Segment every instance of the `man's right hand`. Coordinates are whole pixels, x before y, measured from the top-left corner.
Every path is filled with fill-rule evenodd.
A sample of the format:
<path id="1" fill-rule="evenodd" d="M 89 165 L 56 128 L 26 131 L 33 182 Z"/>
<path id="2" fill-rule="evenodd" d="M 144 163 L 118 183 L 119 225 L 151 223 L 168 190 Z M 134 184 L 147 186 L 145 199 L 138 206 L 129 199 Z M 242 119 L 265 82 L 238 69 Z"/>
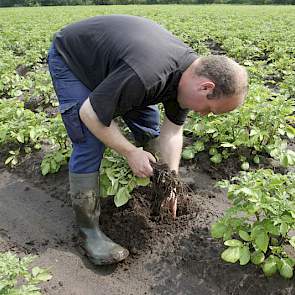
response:
<path id="1" fill-rule="evenodd" d="M 139 177 L 149 177 L 153 175 L 153 170 L 150 161 L 154 163 L 156 162 L 156 160 L 154 156 L 150 153 L 146 151 L 145 151 L 141 148 L 135 148 L 130 151 L 127 155 L 128 164 L 135 175 Z"/>
<path id="2" fill-rule="evenodd" d="M 83 104 L 80 109 L 80 117 L 83 122 L 94 135 L 107 146 L 113 149 L 123 156 L 127 158 L 130 167 L 135 175 L 139 177 L 147 177 L 152 176 L 153 172 L 150 162 L 156 162 L 156 160 L 152 154 L 143 150 L 142 148 L 137 148 L 124 137 L 121 132 L 116 123 L 112 121 L 110 126 L 108 127 L 101 123 L 99 119 L 93 109 L 88 98 Z"/>

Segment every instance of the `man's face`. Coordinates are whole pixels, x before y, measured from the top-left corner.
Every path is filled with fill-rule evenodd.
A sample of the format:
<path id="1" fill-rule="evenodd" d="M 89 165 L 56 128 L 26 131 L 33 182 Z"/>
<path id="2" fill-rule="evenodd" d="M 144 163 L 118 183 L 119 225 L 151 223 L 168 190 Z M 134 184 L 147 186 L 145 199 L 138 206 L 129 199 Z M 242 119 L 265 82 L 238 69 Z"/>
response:
<path id="1" fill-rule="evenodd" d="M 206 97 L 212 93 L 215 86 L 212 82 L 205 78 L 199 78 L 197 79 L 185 79 L 180 83 L 178 91 L 178 99 L 179 103 L 182 108 L 187 108 L 196 112 L 203 116 L 210 113 L 219 114 L 229 112 L 233 110 L 242 104 L 244 100 L 244 96 L 237 96 L 222 98 L 224 97 L 219 98 L 209 99 Z"/>
<path id="2" fill-rule="evenodd" d="M 242 97 L 238 97 L 234 96 L 232 97 L 213 99 L 206 99 L 204 103 L 207 107 L 200 111 L 199 112 L 198 108 L 194 111 L 198 112 L 200 115 L 204 116 L 210 113 L 216 114 L 220 114 L 229 112 L 235 109 L 241 105 L 243 104 L 244 98 Z"/>

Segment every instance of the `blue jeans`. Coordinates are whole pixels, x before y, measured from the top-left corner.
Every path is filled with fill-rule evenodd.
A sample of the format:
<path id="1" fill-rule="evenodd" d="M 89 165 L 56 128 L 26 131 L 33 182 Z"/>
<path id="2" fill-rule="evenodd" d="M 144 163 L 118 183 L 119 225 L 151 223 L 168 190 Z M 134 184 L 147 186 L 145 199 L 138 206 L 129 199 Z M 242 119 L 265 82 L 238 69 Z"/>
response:
<path id="1" fill-rule="evenodd" d="M 48 58 L 49 69 L 53 84 L 60 106 L 59 106 L 63 121 L 69 136 L 72 142 L 73 149 L 69 164 L 69 171 L 73 173 L 78 173 L 83 174 L 95 172 L 99 170 L 105 147 L 103 143 L 93 135 L 80 119 L 79 114 L 79 110 L 84 101 L 86 100 L 91 92 L 72 72 L 56 49 L 53 43 L 49 51 Z M 133 134 L 136 141 L 144 145 L 150 139 L 158 136 L 160 132 L 159 126 L 160 120 L 159 111 L 156 105 L 147 106 L 140 110 L 132 110 L 121 116 Z"/>

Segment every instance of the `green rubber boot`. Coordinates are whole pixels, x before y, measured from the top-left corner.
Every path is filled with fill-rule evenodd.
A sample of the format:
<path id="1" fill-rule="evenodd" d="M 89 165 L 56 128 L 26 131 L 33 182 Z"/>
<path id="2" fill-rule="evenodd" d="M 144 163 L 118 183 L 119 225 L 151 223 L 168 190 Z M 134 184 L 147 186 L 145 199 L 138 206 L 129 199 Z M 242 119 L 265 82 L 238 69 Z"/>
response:
<path id="1" fill-rule="evenodd" d="M 128 250 L 115 243 L 102 232 L 99 227 L 100 205 L 98 183 L 98 172 L 86 174 L 78 174 L 69 172 L 70 190 L 72 204 L 82 240 L 82 247 L 91 262 L 96 265 L 105 265 L 117 263 L 125 259 L 129 254 Z"/>

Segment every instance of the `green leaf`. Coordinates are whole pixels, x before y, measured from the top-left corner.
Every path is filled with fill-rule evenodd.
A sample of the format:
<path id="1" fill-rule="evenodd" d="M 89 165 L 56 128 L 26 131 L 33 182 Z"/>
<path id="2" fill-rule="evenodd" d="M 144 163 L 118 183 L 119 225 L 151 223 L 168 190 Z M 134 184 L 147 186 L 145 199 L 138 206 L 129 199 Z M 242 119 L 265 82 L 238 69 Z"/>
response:
<path id="1" fill-rule="evenodd" d="M 263 226 L 261 224 L 257 224 L 259 225 L 256 225 L 252 228 L 251 233 L 251 239 L 253 240 L 259 233 L 264 231 L 265 230 Z"/>
<path id="2" fill-rule="evenodd" d="M 295 128 L 289 125 L 289 126 L 286 127 L 286 133 L 289 138 L 292 139 L 295 137 Z"/>
<path id="3" fill-rule="evenodd" d="M 260 251 L 256 251 L 252 253 L 251 254 L 251 262 L 256 265 L 260 264 L 264 261 L 265 257 L 263 253 Z"/>
<path id="4" fill-rule="evenodd" d="M 229 248 L 222 252 L 221 257 L 224 261 L 232 263 L 234 263 L 238 261 L 240 257 L 240 247 L 229 247 Z"/>
<path id="5" fill-rule="evenodd" d="M 295 247 L 295 236 L 292 236 L 289 241 L 289 242 L 294 249 Z"/>
<path id="6" fill-rule="evenodd" d="M 31 153 L 32 149 L 29 147 L 25 147 L 25 153 L 27 154 Z"/>
<path id="7" fill-rule="evenodd" d="M 64 157 L 62 153 L 61 152 L 57 152 L 54 157 L 55 161 L 58 162 L 62 162 L 64 159 Z"/>
<path id="8" fill-rule="evenodd" d="M 272 235 L 276 236 L 280 235 L 279 226 L 275 226 L 274 224 L 270 223 L 265 226 L 266 231 L 270 233 Z"/>
<path id="9" fill-rule="evenodd" d="M 5 160 L 5 165 L 9 164 L 15 157 L 14 155 L 9 157 Z"/>
<path id="10" fill-rule="evenodd" d="M 224 242 L 224 245 L 232 247 L 239 247 L 243 246 L 243 243 L 241 241 L 234 239 L 230 240 L 228 240 Z"/>
<path id="11" fill-rule="evenodd" d="M 111 185 L 111 181 L 109 179 L 106 174 L 102 174 L 100 177 L 100 194 L 103 196 L 107 196 L 107 191 L 108 189 Z"/>
<path id="12" fill-rule="evenodd" d="M 127 186 L 128 191 L 131 192 L 132 192 L 134 188 L 135 188 L 137 184 L 136 183 L 136 178 L 135 176 L 133 177 L 132 178 L 129 182 Z"/>
<path id="13" fill-rule="evenodd" d="M 239 231 L 239 236 L 245 241 L 251 241 L 251 237 L 250 236 L 246 231 L 240 230 Z"/>
<path id="14" fill-rule="evenodd" d="M 149 177 L 141 178 L 137 177 L 139 178 L 136 178 L 136 181 L 137 185 L 143 186 L 147 186 L 150 182 L 150 178 Z"/>
<path id="15" fill-rule="evenodd" d="M 52 275 L 48 273 L 49 272 L 45 269 L 41 269 L 40 267 L 33 267 L 32 272 L 33 277 L 36 279 L 40 281 L 47 281 L 51 279 L 52 277 Z"/>
<path id="16" fill-rule="evenodd" d="M 193 147 L 187 147 L 189 148 L 185 148 L 182 153 L 182 158 L 186 160 L 189 160 L 194 158 L 195 154 L 195 153 L 192 148 Z"/>
<path id="17" fill-rule="evenodd" d="M 275 274 L 277 270 L 277 267 L 275 259 L 274 259 L 270 257 L 268 257 L 265 261 L 262 266 L 263 271 L 266 276 L 271 276 Z"/>
<path id="18" fill-rule="evenodd" d="M 241 169 L 246 171 L 249 170 L 250 166 L 248 162 L 243 162 L 241 166 Z"/>
<path id="19" fill-rule="evenodd" d="M 249 248 L 248 246 L 242 246 L 244 247 L 240 248 L 240 265 L 245 265 L 249 262 L 251 257 L 250 253 Z"/>
<path id="20" fill-rule="evenodd" d="M 209 154 L 213 156 L 213 155 L 218 154 L 218 150 L 214 147 L 211 147 L 209 150 Z"/>
<path id="21" fill-rule="evenodd" d="M 235 145 L 231 143 L 226 142 L 224 143 L 223 143 L 219 146 L 227 148 L 231 148 L 235 149 L 237 147 Z"/>
<path id="22" fill-rule="evenodd" d="M 13 96 L 17 97 L 22 95 L 22 91 L 20 90 L 16 90 L 13 92 Z"/>
<path id="23" fill-rule="evenodd" d="M 119 180 L 114 178 L 112 178 L 111 181 L 111 185 L 108 187 L 107 192 L 108 195 L 116 195 L 118 191 L 119 187 Z"/>
<path id="24" fill-rule="evenodd" d="M 242 193 L 246 195 L 255 197 L 255 200 L 257 200 L 257 193 L 250 188 L 246 187 L 243 187 L 235 191 L 235 195 Z"/>
<path id="25" fill-rule="evenodd" d="M 253 162 L 257 164 L 261 163 L 260 162 L 260 158 L 257 154 L 253 159 Z"/>
<path id="26" fill-rule="evenodd" d="M 269 241 L 269 237 L 267 233 L 265 232 L 260 232 L 256 235 L 255 239 L 255 243 L 258 248 L 259 249 L 265 253 L 266 253 L 266 252 L 268 248 Z"/>
<path id="27" fill-rule="evenodd" d="M 41 165 L 41 171 L 42 175 L 45 175 L 49 173 L 50 169 L 50 164 L 48 162 L 44 162 L 44 160 Z"/>
<path id="28" fill-rule="evenodd" d="M 20 143 L 24 143 L 24 134 L 23 133 L 17 134 L 16 140 L 17 139 Z"/>
<path id="29" fill-rule="evenodd" d="M 222 162 L 222 155 L 219 153 L 216 154 L 209 159 L 213 162 L 213 163 L 218 164 Z"/>
<path id="30" fill-rule="evenodd" d="M 231 228 L 227 228 L 227 231 L 224 233 L 223 238 L 224 241 L 229 240 L 232 238 L 233 232 Z"/>
<path id="31" fill-rule="evenodd" d="M 49 281 L 52 277 L 52 275 L 44 271 L 43 272 L 37 275 L 36 279 L 40 280 L 38 281 L 44 281 L 42 282 Z"/>
<path id="32" fill-rule="evenodd" d="M 290 162 L 291 162 L 290 156 L 288 154 L 284 154 L 282 158 L 280 160 L 281 164 L 285 167 L 288 167 Z"/>
<path id="33" fill-rule="evenodd" d="M 287 223 L 283 222 L 284 223 L 281 223 L 280 227 L 280 231 L 281 235 L 285 236 L 287 233 L 289 229 L 289 227 Z"/>
<path id="34" fill-rule="evenodd" d="M 115 194 L 114 201 L 116 206 L 119 207 L 127 203 L 130 198 L 131 198 L 130 194 L 126 188 L 125 187 L 121 187 L 123 188 L 120 188 L 116 195 Z"/>
<path id="35" fill-rule="evenodd" d="M 30 132 L 30 138 L 33 142 L 34 141 L 36 137 L 36 133 L 35 129 L 31 129 Z"/>
<path id="36" fill-rule="evenodd" d="M 195 141 L 194 148 L 196 152 L 198 152 L 203 151 L 205 148 L 204 143 L 201 141 L 197 141 L 196 143 Z"/>
<path id="37" fill-rule="evenodd" d="M 282 264 L 279 270 L 279 273 L 285 278 L 289 279 L 293 277 L 293 269 L 285 259 L 281 259 Z"/>
<path id="38" fill-rule="evenodd" d="M 211 228 L 211 234 L 213 238 L 222 238 L 224 234 L 227 230 L 227 228 L 224 224 L 220 223 L 214 223 Z"/>
<path id="39" fill-rule="evenodd" d="M 206 130 L 207 135 L 208 134 L 215 133 L 217 130 L 213 128 L 210 128 Z"/>

